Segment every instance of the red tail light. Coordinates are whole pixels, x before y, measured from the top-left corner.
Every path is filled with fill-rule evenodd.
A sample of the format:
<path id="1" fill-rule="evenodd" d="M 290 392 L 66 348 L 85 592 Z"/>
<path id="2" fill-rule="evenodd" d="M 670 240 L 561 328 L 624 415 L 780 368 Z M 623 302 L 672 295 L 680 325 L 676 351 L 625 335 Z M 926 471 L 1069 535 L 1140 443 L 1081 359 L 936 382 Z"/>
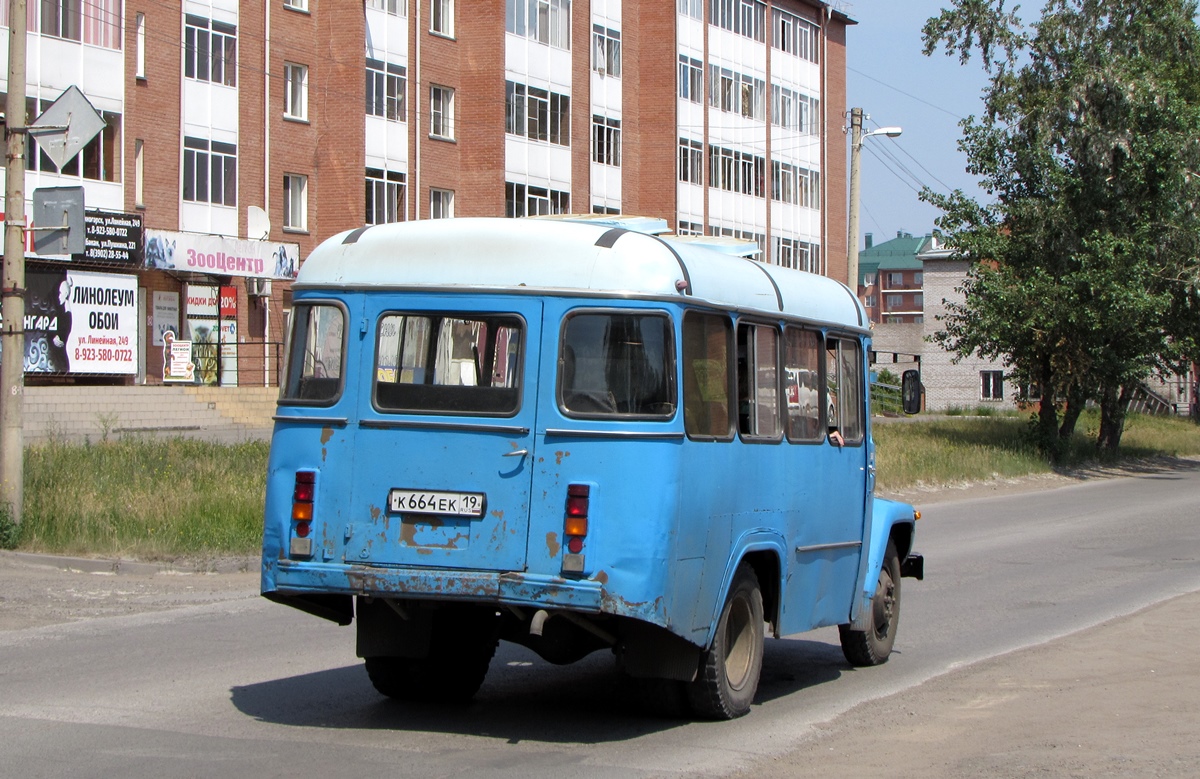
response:
<path id="1" fill-rule="evenodd" d="M 566 514 L 564 522 L 564 535 L 565 545 L 569 556 L 563 559 L 563 572 L 582 573 L 584 569 L 584 562 L 582 554 L 589 527 L 590 486 L 586 484 L 570 484 L 567 491 Z"/>
<path id="2" fill-rule="evenodd" d="M 315 471 L 297 471 L 295 477 L 291 518 L 294 523 L 294 536 L 291 547 L 293 554 L 303 556 L 311 555 L 311 541 L 300 539 L 307 539 L 311 531 L 311 522 L 313 518 L 313 506 L 315 494 Z"/>

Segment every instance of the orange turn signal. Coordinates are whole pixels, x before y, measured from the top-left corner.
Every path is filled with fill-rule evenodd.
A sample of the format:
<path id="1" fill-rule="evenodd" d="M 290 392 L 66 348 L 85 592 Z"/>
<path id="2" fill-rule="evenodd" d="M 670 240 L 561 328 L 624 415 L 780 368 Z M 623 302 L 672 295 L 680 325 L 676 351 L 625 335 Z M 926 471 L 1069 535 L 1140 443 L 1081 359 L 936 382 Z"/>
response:
<path id="1" fill-rule="evenodd" d="M 296 521 L 310 521 L 313 516 L 313 505 L 310 503 L 294 503 L 292 511 L 292 519 Z"/>
<path id="2" fill-rule="evenodd" d="M 580 517 L 568 516 L 565 521 L 565 535 L 570 536 L 586 536 L 588 531 L 588 521 L 586 517 Z"/>

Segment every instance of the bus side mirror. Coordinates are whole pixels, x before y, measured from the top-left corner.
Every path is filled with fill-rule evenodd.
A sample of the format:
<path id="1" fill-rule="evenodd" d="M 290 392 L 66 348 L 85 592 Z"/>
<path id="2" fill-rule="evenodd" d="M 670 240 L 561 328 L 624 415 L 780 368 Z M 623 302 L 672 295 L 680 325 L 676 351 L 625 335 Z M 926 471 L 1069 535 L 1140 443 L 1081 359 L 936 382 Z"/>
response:
<path id="1" fill-rule="evenodd" d="M 905 414 L 918 414 L 921 409 L 921 391 L 920 372 L 914 369 L 903 371 L 902 380 L 902 407 Z"/>

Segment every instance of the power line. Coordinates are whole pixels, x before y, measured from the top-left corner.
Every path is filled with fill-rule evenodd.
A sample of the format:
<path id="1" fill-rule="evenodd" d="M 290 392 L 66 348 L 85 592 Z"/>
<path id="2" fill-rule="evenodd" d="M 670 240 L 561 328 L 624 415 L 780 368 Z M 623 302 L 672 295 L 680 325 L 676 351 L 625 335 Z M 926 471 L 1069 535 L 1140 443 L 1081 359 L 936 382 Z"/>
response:
<path id="1" fill-rule="evenodd" d="M 944 113 L 959 120 L 963 120 L 963 117 L 951 111 L 885 82 L 878 79 L 854 68 L 847 66 L 847 70 L 877 83 L 907 97 Z"/>

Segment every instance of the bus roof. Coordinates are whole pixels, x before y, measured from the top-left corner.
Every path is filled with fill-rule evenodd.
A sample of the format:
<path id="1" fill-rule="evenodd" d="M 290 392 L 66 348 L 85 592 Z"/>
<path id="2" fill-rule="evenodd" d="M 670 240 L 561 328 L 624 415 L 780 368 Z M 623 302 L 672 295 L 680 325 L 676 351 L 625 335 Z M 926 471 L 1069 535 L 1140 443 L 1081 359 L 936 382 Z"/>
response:
<path id="1" fill-rule="evenodd" d="M 302 264 L 294 286 L 298 289 L 363 288 L 376 287 L 523 292 L 662 298 L 686 298 L 723 307 L 779 312 L 811 320 L 865 329 L 866 315 L 859 302 L 846 286 L 829 278 L 733 256 L 697 242 L 647 234 L 606 224 L 567 220 L 462 218 L 383 224 L 342 232 L 321 243 Z"/>

